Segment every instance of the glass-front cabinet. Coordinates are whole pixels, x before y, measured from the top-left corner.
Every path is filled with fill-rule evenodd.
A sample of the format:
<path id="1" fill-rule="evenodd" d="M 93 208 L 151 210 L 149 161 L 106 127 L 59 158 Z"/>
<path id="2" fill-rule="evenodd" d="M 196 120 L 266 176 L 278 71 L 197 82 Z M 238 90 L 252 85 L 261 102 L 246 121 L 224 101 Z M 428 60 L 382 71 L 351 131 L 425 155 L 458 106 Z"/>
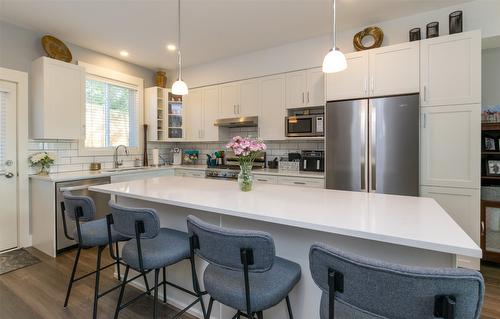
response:
<path id="1" fill-rule="evenodd" d="M 150 87 L 145 90 L 145 123 L 148 124 L 148 141 L 171 141 L 182 140 L 184 137 L 184 127 L 183 110 L 182 97 L 172 94 L 169 89 L 158 87 Z"/>

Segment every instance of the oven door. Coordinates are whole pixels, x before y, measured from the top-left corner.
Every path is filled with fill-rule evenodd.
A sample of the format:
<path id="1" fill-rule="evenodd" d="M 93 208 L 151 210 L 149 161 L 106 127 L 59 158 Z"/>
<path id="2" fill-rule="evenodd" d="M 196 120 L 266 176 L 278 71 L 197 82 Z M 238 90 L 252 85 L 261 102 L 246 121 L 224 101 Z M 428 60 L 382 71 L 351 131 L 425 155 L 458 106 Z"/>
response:
<path id="1" fill-rule="evenodd" d="M 290 137 L 311 136 L 316 136 L 315 127 L 315 117 L 311 116 L 289 116 L 291 117 L 286 117 L 286 121 L 285 125 L 286 129 L 286 136 Z"/>

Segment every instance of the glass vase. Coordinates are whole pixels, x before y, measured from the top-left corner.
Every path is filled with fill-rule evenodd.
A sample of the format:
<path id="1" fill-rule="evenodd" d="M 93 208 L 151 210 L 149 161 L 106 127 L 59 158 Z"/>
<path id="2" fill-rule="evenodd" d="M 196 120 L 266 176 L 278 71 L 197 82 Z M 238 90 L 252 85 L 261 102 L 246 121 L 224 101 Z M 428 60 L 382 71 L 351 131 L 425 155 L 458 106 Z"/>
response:
<path id="1" fill-rule="evenodd" d="M 44 176 L 49 175 L 49 167 L 45 166 L 42 165 L 40 168 L 40 170 L 38 174 L 39 175 L 40 175 Z"/>
<path id="2" fill-rule="evenodd" d="M 241 191 L 247 192 L 252 190 L 253 183 L 252 166 L 253 166 L 251 162 L 247 163 L 247 162 L 243 163 L 240 163 L 240 172 L 238 175 L 238 181 L 239 187 Z"/>

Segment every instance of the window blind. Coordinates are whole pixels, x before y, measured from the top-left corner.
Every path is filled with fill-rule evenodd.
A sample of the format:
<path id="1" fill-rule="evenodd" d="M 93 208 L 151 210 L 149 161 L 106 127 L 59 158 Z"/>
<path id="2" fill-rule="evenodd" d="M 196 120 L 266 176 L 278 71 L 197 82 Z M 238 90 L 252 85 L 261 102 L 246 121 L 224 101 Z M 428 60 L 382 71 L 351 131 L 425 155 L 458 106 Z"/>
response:
<path id="1" fill-rule="evenodd" d="M 5 92 L 0 92 L 0 171 L 4 171 L 5 167 L 4 167 L 6 159 L 6 133 L 7 135 L 6 128 L 7 105 L 7 93 Z"/>
<path id="2" fill-rule="evenodd" d="M 85 147 L 90 148 L 101 148 L 114 147 L 121 144 L 131 147 L 139 146 L 137 139 L 138 133 L 137 113 L 138 101 L 137 88 L 127 84 L 107 79 L 94 76 L 89 76 L 86 80 L 86 101 Z"/>

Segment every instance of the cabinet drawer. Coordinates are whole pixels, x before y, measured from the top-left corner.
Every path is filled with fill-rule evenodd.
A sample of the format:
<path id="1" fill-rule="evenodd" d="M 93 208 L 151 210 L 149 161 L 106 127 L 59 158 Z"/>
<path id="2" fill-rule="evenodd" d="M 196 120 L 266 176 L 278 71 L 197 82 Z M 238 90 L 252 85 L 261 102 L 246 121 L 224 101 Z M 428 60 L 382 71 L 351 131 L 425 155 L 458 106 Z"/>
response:
<path id="1" fill-rule="evenodd" d="M 254 174 L 254 181 L 260 183 L 276 184 L 278 183 L 278 179 L 277 176 L 263 175 Z"/>
<path id="2" fill-rule="evenodd" d="M 279 177 L 278 180 L 278 184 L 282 185 L 299 186 L 305 187 L 320 188 L 324 188 L 324 179 L 309 178 L 291 177 Z"/>
<path id="3" fill-rule="evenodd" d="M 175 176 L 191 177 L 198 178 L 205 178 L 205 171 L 197 170 L 175 170 Z"/>

